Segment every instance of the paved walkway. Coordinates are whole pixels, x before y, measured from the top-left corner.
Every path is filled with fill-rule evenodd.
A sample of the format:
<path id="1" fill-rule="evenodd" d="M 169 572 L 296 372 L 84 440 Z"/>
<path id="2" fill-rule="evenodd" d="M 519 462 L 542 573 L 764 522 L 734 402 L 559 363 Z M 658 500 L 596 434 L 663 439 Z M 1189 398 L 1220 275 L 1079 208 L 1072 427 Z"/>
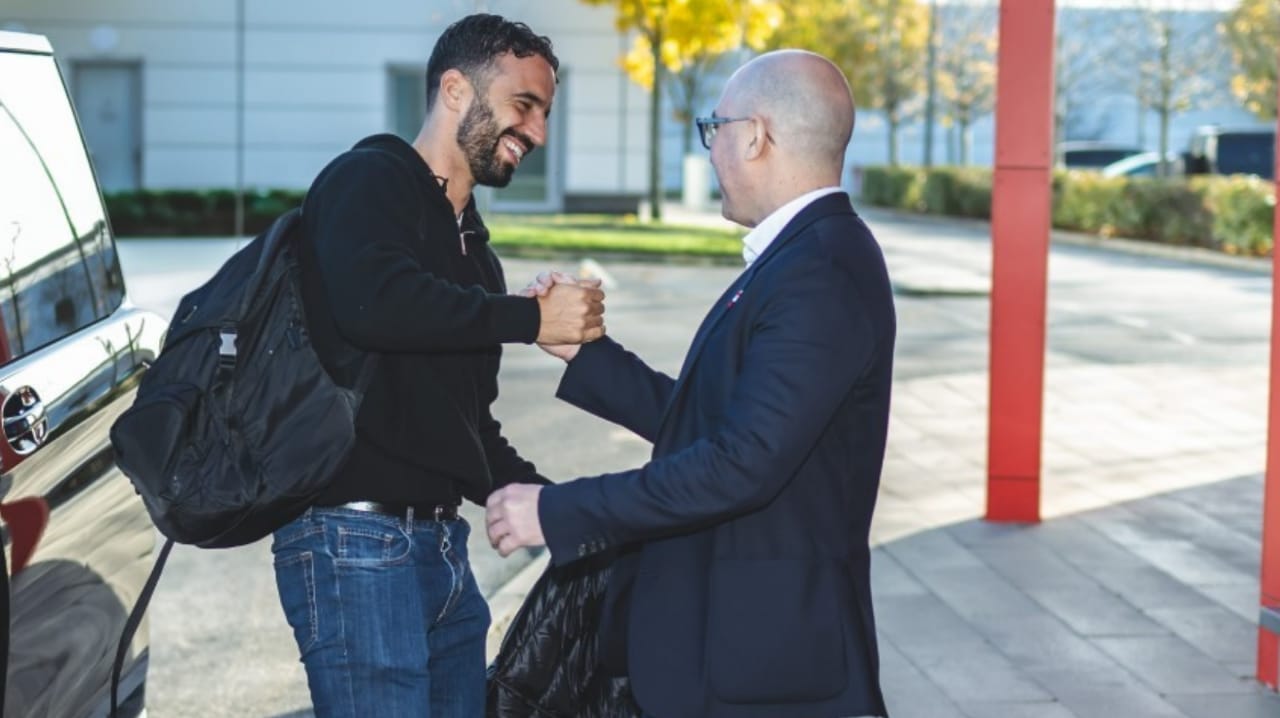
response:
<path id="1" fill-rule="evenodd" d="M 1252 678 L 1256 640 L 1261 502 L 1267 372 L 1262 362 L 1224 369 L 1210 365 L 1131 364 L 1050 361 L 1046 381 L 1043 523 L 1033 526 L 991 525 L 978 520 L 984 503 L 987 384 L 982 370 L 896 380 L 887 458 L 873 530 L 873 577 L 886 699 L 894 718 L 1155 718 L 1278 718 L 1280 697 L 1260 689 Z M 917 277 L 900 290 L 981 292 L 990 256 L 947 245 L 958 261 L 889 264 Z M 493 596 L 495 640 L 542 565 L 538 562 Z M 986 327 L 958 327 L 977 342 Z M 874 229 L 877 214 L 866 212 Z"/>

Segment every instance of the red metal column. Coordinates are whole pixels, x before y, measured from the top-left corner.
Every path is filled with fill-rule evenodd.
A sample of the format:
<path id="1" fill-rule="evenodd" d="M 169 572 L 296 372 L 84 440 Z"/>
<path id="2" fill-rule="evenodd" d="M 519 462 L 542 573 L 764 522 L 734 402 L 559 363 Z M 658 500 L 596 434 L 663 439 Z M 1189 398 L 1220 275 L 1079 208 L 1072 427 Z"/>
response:
<path id="1" fill-rule="evenodd" d="M 1053 126 L 1054 0 L 1001 0 L 999 39 L 996 126 L 996 150 L 992 216 L 993 267 L 992 271 L 987 520 L 1030 522 L 1039 520 L 1040 474 L 1045 341 L 1047 267 L 1051 210 L 1051 179 Z"/>
<path id="2" fill-rule="evenodd" d="M 1280 688 L 1280 590 L 1280 294 L 1275 284 L 1280 278 L 1280 251 L 1273 249 L 1273 291 L 1271 334 L 1270 385 L 1267 457 L 1264 492 L 1261 569 L 1261 601 L 1257 667 L 1257 679 L 1273 689 Z M 1280 247 L 1280 210 L 1274 213 L 1274 243 Z M 1277 132 L 1277 169 L 1280 170 L 1280 133 Z M 1277 183 L 1277 197 L 1280 198 L 1280 171 L 1276 173 Z"/>

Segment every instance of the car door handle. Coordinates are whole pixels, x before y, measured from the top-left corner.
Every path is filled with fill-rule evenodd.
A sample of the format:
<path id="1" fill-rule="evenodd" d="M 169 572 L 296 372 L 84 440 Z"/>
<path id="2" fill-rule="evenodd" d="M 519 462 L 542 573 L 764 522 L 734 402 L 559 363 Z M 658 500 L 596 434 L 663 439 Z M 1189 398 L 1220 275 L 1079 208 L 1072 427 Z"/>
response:
<path id="1" fill-rule="evenodd" d="M 30 454 L 43 443 L 47 433 L 47 418 L 45 406 L 34 390 L 29 387 L 22 387 L 15 392 L 5 401 L 3 409 L 3 425 L 6 439 L 15 452 L 20 455 Z"/>

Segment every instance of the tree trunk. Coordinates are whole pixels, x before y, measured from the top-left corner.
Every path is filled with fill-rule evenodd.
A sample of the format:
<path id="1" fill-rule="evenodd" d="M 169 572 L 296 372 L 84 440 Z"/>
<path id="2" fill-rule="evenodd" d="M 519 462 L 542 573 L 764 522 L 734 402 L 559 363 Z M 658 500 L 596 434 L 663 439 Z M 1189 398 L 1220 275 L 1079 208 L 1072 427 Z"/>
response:
<path id="1" fill-rule="evenodd" d="M 1159 146 L 1158 147 L 1159 154 L 1158 175 L 1166 178 L 1169 174 L 1169 168 L 1166 159 L 1168 148 L 1171 113 L 1170 109 L 1166 105 L 1160 112 Z"/>
<path id="2" fill-rule="evenodd" d="M 664 68 L 661 61 L 662 32 L 659 28 L 654 34 L 652 45 L 652 59 L 654 63 L 654 73 L 651 97 L 649 138 L 650 142 L 649 171 L 649 201 L 652 221 L 660 222 L 662 218 L 661 138 L 661 105 L 663 72 Z"/>
<path id="3" fill-rule="evenodd" d="M 1161 90 L 1159 114 L 1160 118 L 1157 175 L 1163 178 L 1169 176 L 1169 169 L 1166 157 L 1168 151 L 1169 131 L 1171 116 L 1173 109 L 1173 86 L 1175 69 L 1172 64 L 1172 28 L 1167 19 L 1162 28 L 1162 40 L 1160 50 L 1160 76 Z"/>
<path id="4" fill-rule="evenodd" d="M 899 163 L 898 154 L 898 137 L 899 121 L 895 114 L 887 111 L 886 116 L 888 128 L 888 164 L 893 167 L 897 167 Z"/>
<path id="5" fill-rule="evenodd" d="M 923 166 L 927 168 L 932 167 L 933 163 L 934 147 L 934 129 L 936 114 L 937 88 L 936 78 L 937 70 L 937 15 L 938 11 L 937 0 L 931 1 L 928 29 L 926 71 L 927 84 L 924 135 Z"/>
<path id="6" fill-rule="evenodd" d="M 967 120 L 960 123 L 960 136 L 959 165 L 963 167 L 968 165 L 970 161 L 973 139 L 970 123 Z"/>

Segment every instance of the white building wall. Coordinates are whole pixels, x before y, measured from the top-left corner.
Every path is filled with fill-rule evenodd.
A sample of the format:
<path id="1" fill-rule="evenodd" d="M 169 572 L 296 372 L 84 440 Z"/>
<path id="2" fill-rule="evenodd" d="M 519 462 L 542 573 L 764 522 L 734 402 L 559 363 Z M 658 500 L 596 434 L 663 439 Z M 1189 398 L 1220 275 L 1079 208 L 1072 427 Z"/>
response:
<path id="1" fill-rule="evenodd" d="M 614 28 L 614 9 L 589 7 L 576 0 L 375 0 L 244 0 L 244 178 L 246 186 L 304 188 L 328 160 L 365 135 L 388 130 L 392 126 L 390 68 L 424 70 L 435 39 L 448 23 L 478 8 L 526 22 L 536 31 L 551 37 L 565 75 L 554 113 L 566 113 L 564 138 L 546 151 L 559 153 L 565 173 L 560 182 L 567 194 L 638 195 L 645 191 L 648 93 L 628 81 L 616 61 L 627 43 Z M 142 185 L 149 188 L 206 188 L 235 186 L 237 158 L 237 1 L 118 0 L 88 3 L 59 0 L 6 0 L 0 7 L 0 27 L 48 35 L 69 82 L 74 62 L 83 60 L 140 62 L 142 77 Z"/>
<path id="2" fill-rule="evenodd" d="M 569 195 L 644 195 L 647 186 L 648 92 L 628 81 L 617 61 L 631 43 L 615 31 L 613 8 L 587 6 L 576 0 L 245 0 L 244 148 L 243 171 L 246 186 L 304 188 L 327 161 L 365 135 L 391 129 L 391 68 L 423 71 L 436 37 L 450 21 L 480 9 L 523 21 L 552 38 L 565 72 L 554 112 L 563 116 L 564 136 L 546 150 L 560 158 L 562 189 Z M 237 0 L 109 0 L 5 0 L 0 6 L 0 27 L 47 34 L 69 80 L 76 60 L 139 61 L 142 75 L 142 185 L 151 188 L 233 188 L 237 173 Z M 1137 142 L 1153 150 L 1156 140 L 1155 118 L 1149 113 L 1140 132 L 1136 109 L 1124 106 L 1127 97 L 1095 98 L 1099 106 L 1117 102 L 1101 139 Z M 883 164 L 887 159 L 885 124 L 875 111 L 861 111 L 847 158 L 850 165 Z M 1180 115 L 1173 120 L 1171 146 L 1180 151 L 1194 127 L 1202 123 L 1257 124 L 1243 109 L 1228 105 Z M 682 131 L 670 118 L 670 105 L 663 101 L 663 183 L 669 191 L 680 187 Z M 974 125 L 971 164 L 991 164 L 995 128 L 989 115 Z M 901 127 L 900 160 L 919 164 L 923 154 L 923 127 L 917 121 Z M 950 132 L 940 126 L 935 133 L 934 162 L 947 164 Z M 719 86 L 709 87 L 700 114 L 714 106 Z"/>

